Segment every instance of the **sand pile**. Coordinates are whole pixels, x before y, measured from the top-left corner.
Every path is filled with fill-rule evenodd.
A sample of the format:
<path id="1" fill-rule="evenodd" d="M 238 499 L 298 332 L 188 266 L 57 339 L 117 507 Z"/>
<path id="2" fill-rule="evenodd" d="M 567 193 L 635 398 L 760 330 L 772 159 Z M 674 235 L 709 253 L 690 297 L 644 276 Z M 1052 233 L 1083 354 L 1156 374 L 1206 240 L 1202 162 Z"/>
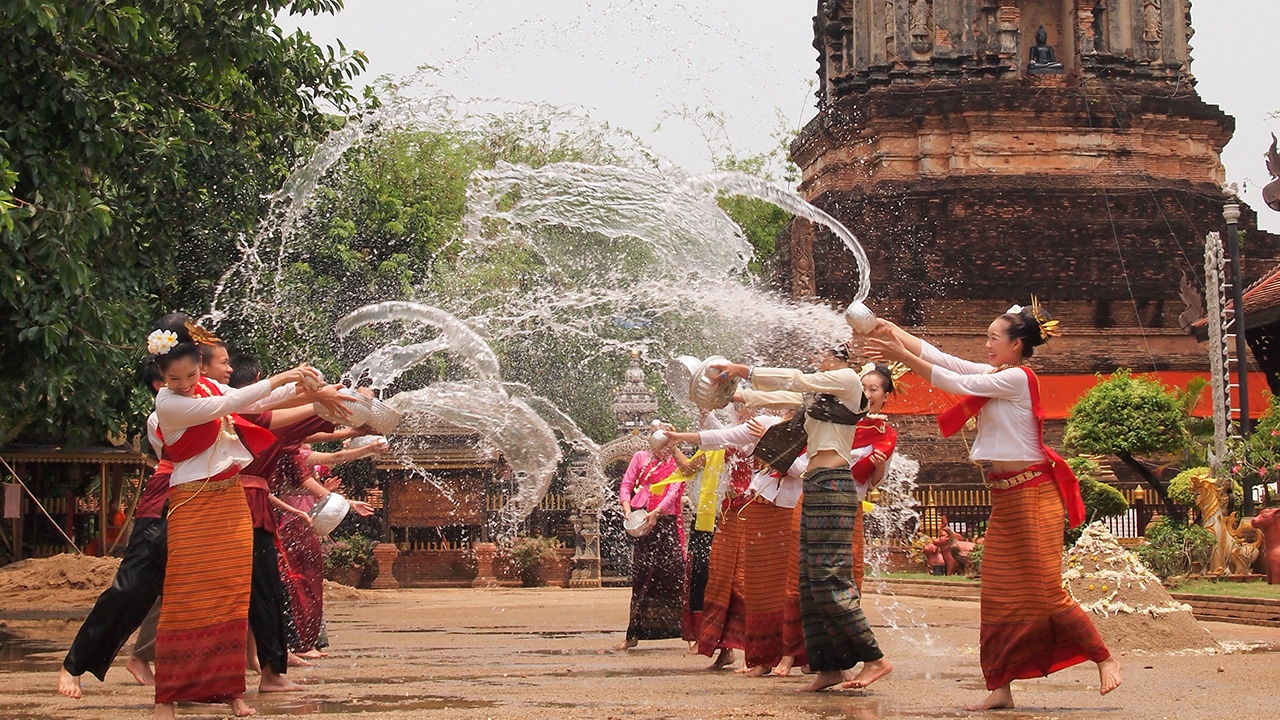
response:
<path id="1" fill-rule="evenodd" d="M 358 600 L 366 597 L 366 592 L 353 587 L 339 583 L 334 582 L 326 579 L 323 583 L 324 600 Z"/>
<path id="2" fill-rule="evenodd" d="M 1218 645 L 1209 632 L 1194 619 L 1190 606 L 1173 600 L 1158 578 L 1143 565 L 1134 554 L 1124 549 L 1100 521 L 1086 528 L 1078 542 L 1064 554 L 1063 584 L 1091 618 L 1111 651 L 1120 653 L 1138 651 L 1153 653 L 1189 650 L 1216 649 Z"/>
<path id="3" fill-rule="evenodd" d="M 121 560 L 113 557 L 104 558 L 73 554 L 61 554 L 48 558 L 28 559 L 0 567 L 0 609 L 35 609 L 52 611 L 91 607 L 99 594 L 110 585 Z"/>

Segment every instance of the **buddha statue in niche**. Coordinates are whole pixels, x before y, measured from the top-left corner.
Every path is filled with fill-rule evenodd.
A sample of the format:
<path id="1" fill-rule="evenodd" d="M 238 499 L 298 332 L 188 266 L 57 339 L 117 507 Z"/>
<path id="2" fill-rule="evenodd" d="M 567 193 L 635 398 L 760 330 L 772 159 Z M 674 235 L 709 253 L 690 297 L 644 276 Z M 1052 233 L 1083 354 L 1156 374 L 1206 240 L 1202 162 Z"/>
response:
<path id="1" fill-rule="evenodd" d="M 1028 71 L 1032 74 L 1051 74 L 1062 73 L 1064 69 L 1062 63 L 1056 61 L 1055 51 L 1047 42 L 1047 32 L 1044 27 L 1040 25 L 1035 37 L 1036 43 L 1030 48 L 1030 59 L 1028 65 Z"/>

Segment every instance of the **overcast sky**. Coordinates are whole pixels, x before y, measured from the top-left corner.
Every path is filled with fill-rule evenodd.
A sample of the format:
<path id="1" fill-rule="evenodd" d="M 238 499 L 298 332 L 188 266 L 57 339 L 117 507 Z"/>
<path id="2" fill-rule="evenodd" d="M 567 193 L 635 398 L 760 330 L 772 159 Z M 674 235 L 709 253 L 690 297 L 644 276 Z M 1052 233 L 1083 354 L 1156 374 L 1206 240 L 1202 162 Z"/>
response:
<path id="1" fill-rule="evenodd" d="M 365 51 L 370 61 L 366 82 L 380 75 L 406 76 L 423 64 L 440 68 L 433 82 L 457 97 L 487 97 L 579 107 L 595 118 L 636 133 L 651 147 L 691 171 L 709 170 L 711 153 L 730 150 L 743 155 L 771 150 L 781 129 L 798 127 L 813 116 L 816 52 L 811 45 L 815 0 L 489 0 L 485 2 L 446 0 L 346 0 L 346 9 L 336 17 L 306 18 L 300 23 L 323 45 L 340 38 L 347 47 Z M 1280 27 L 1280 0 L 1194 0 L 1193 70 L 1201 96 L 1236 118 L 1236 135 L 1224 154 L 1228 180 L 1241 183 L 1243 198 L 1258 211 L 1262 227 L 1280 233 L 1280 214 L 1262 204 L 1259 190 L 1269 179 L 1262 157 L 1280 122 L 1267 116 L 1280 108 L 1275 73 L 1276 29 Z M 724 136 L 712 122 L 684 120 L 711 112 L 724 119 Z M 281 16 L 281 25 L 292 28 L 299 21 Z"/>

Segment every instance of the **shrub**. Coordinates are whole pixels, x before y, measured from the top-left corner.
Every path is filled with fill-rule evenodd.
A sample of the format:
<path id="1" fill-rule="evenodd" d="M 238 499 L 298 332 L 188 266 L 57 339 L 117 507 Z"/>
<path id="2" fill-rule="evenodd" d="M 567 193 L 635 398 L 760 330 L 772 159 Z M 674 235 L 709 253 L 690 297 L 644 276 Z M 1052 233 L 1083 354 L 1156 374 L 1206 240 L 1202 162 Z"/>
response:
<path id="1" fill-rule="evenodd" d="M 1190 573 L 1194 565 L 1203 565 L 1207 562 L 1215 542 L 1213 535 L 1203 527 L 1166 517 L 1147 529 L 1144 541 L 1135 550 L 1138 557 L 1152 572 L 1163 579 Z"/>
<path id="2" fill-rule="evenodd" d="M 522 537 L 516 539 L 508 553 L 524 584 L 530 586 L 545 584 L 540 572 L 544 565 L 557 559 L 557 550 L 559 543 L 555 538 L 535 537 Z"/>
<path id="3" fill-rule="evenodd" d="M 374 560 L 373 549 L 379 542 L 373 538 L 359 533 L 350 536 L 335 538 L 331 537 L 324 540 L 322 544 L 324 559 L 324 568 L 326 573 L 343 568 L 366 568 L 373 564 Z"/>

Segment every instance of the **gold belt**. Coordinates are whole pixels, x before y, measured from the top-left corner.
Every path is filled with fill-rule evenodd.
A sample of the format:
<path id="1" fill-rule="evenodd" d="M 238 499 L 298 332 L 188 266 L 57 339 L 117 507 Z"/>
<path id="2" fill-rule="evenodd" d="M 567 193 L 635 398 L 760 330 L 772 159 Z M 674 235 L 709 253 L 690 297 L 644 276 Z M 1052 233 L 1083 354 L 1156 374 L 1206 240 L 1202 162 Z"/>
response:
<path id="1" fill-rule="evenodd" d="M 993 480 L 988 477 L 984 480 L 984 484 L 990 489 L 1001 490 L 1009 489 L 1020 485 L 1030 481 L 1044 474 L 1045 471 L 1036 469 L 1030 469 L 1008 478 Z"/>
<path id="2" fill-rule="evenodd" d="M 238 474 L 229 478 L 218 481 L 207 481 L 199 483 L 199 487 L 196 492 L 209 491 L 214 491 L 223 490 L 232 487 L 240 482 L 240 475 Z M 194 486 L 197 482 L 187 483 Z"/>

